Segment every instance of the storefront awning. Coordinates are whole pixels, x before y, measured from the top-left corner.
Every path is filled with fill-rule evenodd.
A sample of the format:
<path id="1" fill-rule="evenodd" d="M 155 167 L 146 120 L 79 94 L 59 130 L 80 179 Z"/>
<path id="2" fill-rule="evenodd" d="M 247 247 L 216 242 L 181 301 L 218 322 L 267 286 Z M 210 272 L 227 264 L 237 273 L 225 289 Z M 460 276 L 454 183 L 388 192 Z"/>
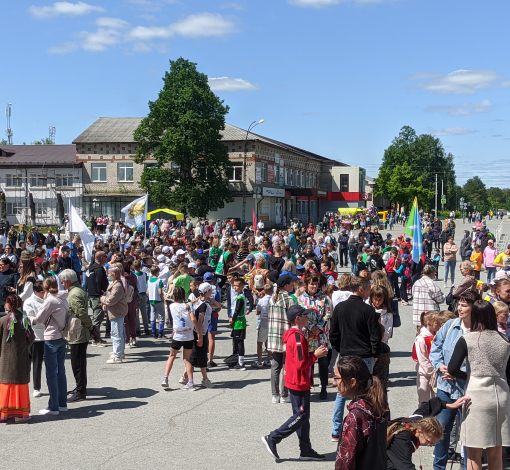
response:
<path id="1" fill-rule="evenodd" d="M 294 197 L 313 197 L 317 196 L 317 190 L 314 188 L 289 188 L 285 190 L 287 191 L 285 192 L 290 192 L 290 195 Z"/>

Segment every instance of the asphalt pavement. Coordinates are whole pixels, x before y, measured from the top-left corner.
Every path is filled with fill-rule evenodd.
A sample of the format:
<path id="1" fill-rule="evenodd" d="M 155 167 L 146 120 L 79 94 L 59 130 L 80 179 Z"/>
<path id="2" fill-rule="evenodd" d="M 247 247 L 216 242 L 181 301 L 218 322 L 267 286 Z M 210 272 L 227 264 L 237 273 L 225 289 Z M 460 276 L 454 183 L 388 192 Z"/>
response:
<path id="1" fill-rule="evenodd" d="M 126 361 L 122 364 L 106 364 L 112 346 L 105 348 L 88 347 L 88 400 L 69 405 L 69 411 L 56 417 L 40 416 L 37 412 L 47 406 L 47 389 L 43 375 L 42 397 L 32 399 L 32 421 L 22 424 L 0 423 L 0 439 L 2 443 L 1 468 L 101 469 L 114 468 L 132 469 L 147 468 L 263 469 L 278 468 L 320 469 L 333 468 L 337 445 L 331 442 L 331 428 L 335 397 L 334 388 L 328 388 L 328 400 L 318 400 L 319 386 L 312 390 L 311 423 L 311 441 L 315 450 L 326 455 L 326 462 L 299 462 L 298 440 L 295 434 L 277 446 L 281 459 L 276 463 L 259 439 L 287 420 L 291 414 L 291 404 L 271 404 L 270 369 L 259 370 L 249 367 L 256 359 L 256 316 L 252 314 L 247 317 L 246 361 L 247 371 L 230 371 L 222 360 L 231 353 L 232 347 L 225 310 L 220 313 L 215 361 L 220 365 L 208 374 L 216 388 L 188 392 L 181 390 L 178 381 L 184 369 L 180 353 L 169 378 L 170 390 L 160 386 L 169 350 L 170 340 L 157 341 L 150 337 L 141 337 L 138 348 L 126 349 Z M 390 370 L 389 399 L 392 417 L 404 416 L 413 412 L 418 404 L 417 400 L 415 363 L 410 355 L 417 329 L 412 325 L 412 306 L 400 305 L 402 327 L 396 329 L 389 343 L 392 352 Z M 415 463 L 432 469 L 432 449 L 424 448 L 415 453 Z M 75 388 L 68 354 L 66 360 L 68 390 Z M 457 220 L 456 243 L 462 236 L 462 220 Z M 404 232 L 403 225 L 397 225 L 391 233 L 396 236 Z M 494 220 L 488 223 L 493 231 L 499 223 Z M 456 282 L 461 278 L 457 263 Z M 196 375 L 196 383 L 200 383 L 200 373 Z"/>

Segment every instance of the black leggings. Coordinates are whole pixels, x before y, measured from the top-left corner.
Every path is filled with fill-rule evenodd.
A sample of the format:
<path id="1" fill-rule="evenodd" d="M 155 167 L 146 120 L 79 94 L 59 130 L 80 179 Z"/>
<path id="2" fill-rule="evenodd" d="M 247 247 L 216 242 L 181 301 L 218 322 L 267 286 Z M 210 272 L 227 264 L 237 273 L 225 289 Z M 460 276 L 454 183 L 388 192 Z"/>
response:
<path id="1" fill-rule="evenodd" d="M 400 297 L 400 289 L 398 281 L 398 274 L 394 272 L 392 272 L 387 274 L 387 278 L 390 285 L 394 291 L 394 296 L 399 297 Z"/>
<path id="2" fill-rule="evenodd" d="M 406 302 L 408 302 L 407 287 L 409 281 L 410 280 L 406 278 L 402 278 L 401 283 L 400 289 L 401 299 Z"/>
<path id="3" fill-rule="evenodd" d="M 44 341 L 35 341 L 31 347 L 31 354 L 33 362 L 33 384 L 34 390 L 41 390 L 41 375 L 43 362 L 44 352 Z"/>
<path id="4" fill-rule="evenodd" d="M 245 354 L 245 350 L 244 339 L 234 339 L 234 353 L 235 355 L 236 351 L 239 356 L 244 356 Z"/>

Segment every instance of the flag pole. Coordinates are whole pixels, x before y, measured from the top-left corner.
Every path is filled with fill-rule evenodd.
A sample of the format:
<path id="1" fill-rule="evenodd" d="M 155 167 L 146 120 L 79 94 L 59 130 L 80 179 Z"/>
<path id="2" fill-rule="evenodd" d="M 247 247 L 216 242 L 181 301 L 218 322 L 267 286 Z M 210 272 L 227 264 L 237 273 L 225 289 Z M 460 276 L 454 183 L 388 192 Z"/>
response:
<path id="1" fill-rule="evenodd" d="M 144 243 L 146 247 L 147 245 L 147 226 L 146 224 L 147 220 L 148 208 L 149 198 L 149 194 L 147 190 L 146 195 L 146 202 L 144 214 Z"/>

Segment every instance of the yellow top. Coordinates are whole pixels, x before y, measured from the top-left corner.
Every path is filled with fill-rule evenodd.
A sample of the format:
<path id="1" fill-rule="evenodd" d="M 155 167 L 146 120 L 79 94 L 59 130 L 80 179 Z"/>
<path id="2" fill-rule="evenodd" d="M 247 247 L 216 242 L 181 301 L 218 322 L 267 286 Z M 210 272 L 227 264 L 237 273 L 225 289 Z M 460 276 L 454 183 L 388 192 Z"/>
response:
<path id="1" fill-rule="evenodd" d="M 480 250 L 480 252 L 475 252 L 471 255 L 470 260 L 471 261 L 476 263 L 475 271 L 481 271 L 481 268 L 483 259 L 483 255 Z"/>

